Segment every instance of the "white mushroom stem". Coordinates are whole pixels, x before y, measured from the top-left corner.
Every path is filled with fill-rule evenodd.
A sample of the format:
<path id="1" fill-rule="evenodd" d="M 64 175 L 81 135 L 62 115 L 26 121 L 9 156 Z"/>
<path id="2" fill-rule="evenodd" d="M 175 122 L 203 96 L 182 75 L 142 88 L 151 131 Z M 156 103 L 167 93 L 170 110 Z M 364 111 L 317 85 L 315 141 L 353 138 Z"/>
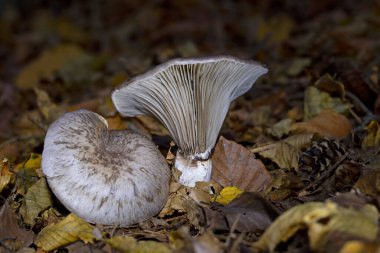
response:
<path id="1" fill-rule="evenodd" d="M 183 157 L 181 154 L 177 153 L 175 162 L 175 166 L 178 170 L 182 172 L 178 182 L 186 186 L 194 187 L 197 182 L 207 182 L 211 179 L 212 166 L 212 162 L 210 159 L 206 160 L 196 160 Z"/>

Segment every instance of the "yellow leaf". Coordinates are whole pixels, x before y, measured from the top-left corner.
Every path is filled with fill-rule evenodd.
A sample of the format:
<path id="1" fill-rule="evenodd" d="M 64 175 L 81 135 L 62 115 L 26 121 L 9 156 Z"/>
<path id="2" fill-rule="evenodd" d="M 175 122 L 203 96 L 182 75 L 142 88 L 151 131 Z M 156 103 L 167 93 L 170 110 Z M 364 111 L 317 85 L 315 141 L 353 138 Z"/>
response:
<path id="1" fill-rule="evenodd" d="M 299 205 L 292 208 L 287 211 L 274 221 L 261 237 L 253 246 L 258 252 L 266 251 L 273 252 L 280 242 L 285 242 L 301 229 L 307 229 L 311 249 L 320 252 L 324 252 L 324 248 L 332 235 L 339 233 L 347 234 L 369 240 L 375 240 L 378 230 L 377 222 L 379 215 L 375 207 L 369 205 L 365 206 L 360 210 L 353 210 L 355 209 L 341 207 L 334 203 L 330 202 L 325 203 L 317 202 L 310 202 L 305 204 Z M 321 222 L 322 219 L 326 222 Z"/>
<path id="2" fill-rule="evenodd" d="M 20 211 L 26 224 L 32 225 L 35 223 L 35 219 L 40 213 L 42 211 L 46 209 L 52 205 L 52 201 L 50 192 L 47 185 L 45 178 L 40 178 L 34 185 L 30 187 L 23 201 Z"/>
<path id="3" fill-rule="evenodd" d="M 116 236 L 110 239 L 106 239 L 105 242 L 118 251 L 124 253 L 149 253 L 153 252 L 158 253 L 168 253 L 172 252 L 167 245 L 158 242 L 152 241 L 141 241 L 137 242 L 133 237 L 129 236 Z"/>
<path id="4" fill-rule="evenodd" d="M 29 188 L 30 187 L 37 181 L 39 176 L 41 176 L 39 173 L 41 165 L 41 155 L 39 154 L 31 153 L 30 158 L 24 163 L 20 163 L 16 165 L 15 172 L 19 175 L 17 178 L 16 184 L 18 193 L 23 194 L 25 194 Z"/>
<path id="5" fill-rule="evenodd" d="M 379 252 L 380 248 L 380 244 L 378 243 L 374 243 L 362 241 L 354 240 L 352 241 L 350 241 L 346 242 L 340 250 L 339 253 L 371 253 Z"/>
<path id="6" fill-rule="evenodd" d="M 91 225 L 85 221 L 74 214 L 69 214 L 65 219 L 61 221 L 56 224 L 49 225 L 42 230 L 38 235 L 36 241 L 36 245 L 46 251 L 50 251 L 61 247 L 76 241 L 81 240 L 87 243 L 93 243 L 95 239 L 100 239 L 98 235 L 100 233 L 97 228 Z"/>
<path id="7" fill-rule="evenodd" d="M 219 195 L 215 198 L 213 200 L 220 204 L 225 205 L 226 205 L 242 193 L 244 192 L 238 188 L 233 186 L 228 186 L 230 187 L 226 187 L 221 190 Z"/>
<path id="8" fill-rule="evenodd" d="M 365 148 L 377 146 L 380 144 L 380 128 L 378 122 L 374 120 L 372 120 L 368 125 L 366 128 L 367 132 L 368 132 L 367 136 L 363 139 L 362 143 L 362 147 Z"/>

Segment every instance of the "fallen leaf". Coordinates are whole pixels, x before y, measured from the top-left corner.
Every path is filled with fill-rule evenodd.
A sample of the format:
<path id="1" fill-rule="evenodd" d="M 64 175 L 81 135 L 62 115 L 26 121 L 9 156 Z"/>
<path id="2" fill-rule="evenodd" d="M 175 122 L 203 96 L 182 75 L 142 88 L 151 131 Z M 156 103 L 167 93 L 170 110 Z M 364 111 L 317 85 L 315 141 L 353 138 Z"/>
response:
<path id="1" fill-rule="evenodd" d="M 35 242 L 37 246 L 41 248 L 46 251 L 50 251 L 61 247 L 76 241 L 81 240 L 87 243 L 93 243 L 96 239 L 100 239 L 100 231 L 95 227 L 73 214 L 69 214 L 65 219 L 55 224 L 51 224 L 46 227 L 39 233 Z"/>
<path id="2" fill-rule="evenodd" d="M 22 205 L 20 209 L 20 213 L 22 214 L 24 222 L 29 225 L 34 226 L 35 220 L 42 211 L 46 209 L 52 205 L 52 201 L 51 194 L 48 188 L 47 183 L 45 178 L 40 178 L 34 185 L 30 187 L 24 198 Z"/>
<path id="3" fill-rule="evenodd" d="M 332 233 L 343 233 L 369 240 L 375 240 L 378 230 L 377 221 L 379 214 L 374 206 L 369 206 L 360 211 L 347 208 L 341 207 L 334 203 L 330 202 L 323 203 L 319 202 L 311 202 L 293 207 L 284 213 L 270 225 L 258 241 L 253 244 L 253 248 L 260 252 L 266 251 L 273 252 L 279 243 L 288 241 L 296 232 L 302 229 L 307 229 L 311 249 L 318 252 L 324 252 L 324 248 Z"/>
<path id="4" fill-rule="evenodd" d="M 206 253 L 204 252 L 211 253 L 218 253 L 223 252 L 223 244 L 218 239 L 212 232 L 209 231 L 204 233 L 200 236 L 192 240 L 192 244 L 194 251 L 194 253 Z"/>
<path id="5" fill-rule="evenodd" d="M 20 163 L 16 165 L 15 170 L 18 176 L 17 175 L 16 182 L 17 192 L 23 195 L 26 194 L 27 190 L 36 182 L 37 182 L 40 175 L 41 161 L 42 156 L 39 154 L 32 153 L 29 158 L 25 163 Z"/>
<path id="6" fill-rule="evenodd" d="M 236 187 L 232 186 L 228 186 L 228 187 L 223 188 L 220 192 L 218 196 L 214 197 L 213 200 L 222 205 L 226 205 L 229 203 L 243 192 L 243 191 Z"/>
<path id="7" fill-rule="evenodd" d="M 366 129 L 368 133 L 367 136 L 363 139 L 362 144 L 362 148 L 366 148 L 378 146 L 380 143 L 380 127 L 377 121 L 373 120 L 367 125 Z"/>
<path id="8" fill-rule="evenodd" d="M 325 74 L 319 78 L 315 83 L 315 85 L 319 90 L 324 91 L 331 95 L 337 95 L 342 98 L 346 97 L 345 96 L 345 91 L 344 84 L 341 82 L 336 80 L 329 74 Z"/>
<path id="9" fill-rule="evenodd" d="M 23 229 L 18 226 L 18 218 L 16 214 L 12 211 L 8 203 L 4 202 L 0 209 L 0 219 L 1 223 L 0 230 L 0 252 L 6 252 L 2 245 L 4 245 L 12 251 L 16 251 L 21 248 L 29 246 L 33 241 L 34 236 L 33 231 L 27 231 Z"/>
<path id="10" fill-rule="evenodd" d="M 304 109 L 304 120 L 307 120 L 319 114 L 323 111 L 329 109 L 338 113 L 343 114 L 347 112 L 353 106 L 349 103 L 341 100 L 343 99 L 331 97 L 328 93 L 318 90 L 316 87 L 311 86 L 305 90 Z"/>
<path id="11" fill-rule="evenodd" d="M 346 242 L 340 250 L 339 253 L 377 253 L 380 251 L 380 247 L 379 243 L 368 242 L 356 240 L 353 240 Z"/>
<path id="12" fill-rule="evenodd" d="M 130 236 L 115 236 L 113 237 L 105 240 L 105 242 L 118 251 L 123 252 L 132 252 L 132 250 L 136 248 L 137 244 L 137 243 L 136 239 Z"/>
<path id="13" fill-rule="evenodd" d="M 314 133 L 300 133 L 302 134 L 298 134 L 290 136 L 283 140 L 283 142 L 287 143 L 300 150 L 302 150 L 310 146 L 314 137 Z"/>
<path id="14" fill-rule="evenodd" d="M 1 167 L 0 172 L 0 193 L 2 193 L 2 191 L 8 188 L 15 183 L 15 174 L 10 171 L 9 168 L 8 162 L 5 160 L 4 160 L 0 162 Z"/>
<path id="15" fill-rule="evenodd" d="M 374 169 L 367 172 L 359 178 L 359 179 L 354 186 L 354 188 L 358 190 L 362 193 L 369 196 L 376 198 L 378 198 L 379 195 L 380 197 L 380 172 L 378 169 Z"/>
<path id="16" fill-rule="evenodd" d="M 290 130 L 290 127 L 293 122 L 293 120 L 291 119 L 284 119 L 269 127 L 271 128 L 267 129 L 267 132 L 278 139 L 285 135 L 289 134 Z"/>
<path id="17" fill-rule="evenodd" d="M 237 231 L 244 232 L 251 232 L 264 231 L 277 217 L 279 213 L 268 201 L 258 194 L 249 192 L 244 192 L 225 206 L 218 209 L 225 215 L 231 230 L 234 225 Z"/>
<path id="18" fill-rule="evenodd" d="M 15 82 L 18 87 L 22 89 L 29 89 L 34 87 L 38 87 L 39 83 L 42 78 L 50 78 L 55 72 L 61 68 L 67 63 L 73 60 L 77 59 L 81 57 L 86 54 L 78 47 L 71 45 L 60 45 L 56 47 L 45 51 L 38 57 L 28 64 L 18 75 Z"/>
<path id="19" fill-rule="evenodd" d="M 209 204 L 210 202 L 210 198 L 212 202 L 214 196 L 220 192 L 222 187 L 217 183 L 212 181 L 208 182 L 196 182 L 196 186 L 187 188 L 188 194 L 194 201 L 200 204 Z"/>
<path id="20" fill-rule="evenodd" d="M 215 148 L 212 158 L 213 167 L 212 178 L 214 180 L 223 186 L 234 186 L 244 191 L 263 191 L 266 185 L 270 183 L 271 179 L 270 176 L 263 163 L 259 160 L 251 153 L 247 149 L 233 141 L 229 141 L 221 136 Z"/>
<path id="21" fill-rule="evenodd" d="M 294 146 L 283 141 L 280 141 L 276 143 L 271 145 L 271 147 L 258 153 L 262 156 L 271 160 L 277 164 L 280 168 L 285 169 L 297 169 L 298 167 L 299 150 L 295 147 Z"/>
<path id="22" fill-rule="evenodd" d="M 49 96 L 45 90 L 39 89 L 35 87 L 34 90 L 35 93 L 37 98 L 37 105 L 39 110 L 43 116 L 44 118 L 48 123 L 52 123 L 54 121 L 59 117 L 65 112 L 63 108 L 58 106 L 54 103 L 51 100 Z"/>
<path id="23" fill-rule="evenodd" d="M 319 114 L 307 121 L 294 123 L 291 127 L 291 131 L 295 132 L 312 133 L 316 133 L 324 137 L 328 138 L 337 139 L 341 139 L 347 136 L 351 129 L 351 125 L 348 119 L 344 116 L 340 114 L 330 110 L 326 110 L 319 113 Z"/>
<path id="24" fill-rule="evenodd" d="M 162 253 L 168 253 L 172 252 L 168 246 L 166 244 L 153 241 L 138 241 L 134 238 L 130 236 L 124 236 L 116 236 L 109 239 L 107 239 L 104 241 L 119 252 L 126 253 L 149 253 L 153 252 Z"/>
<path id="25" fill-rule="evenodd" d="M 311 64 L 311 59 L 309 58 L 295 58 L 288 67 L 286 73 L 290 76 L 297 76 L 302 73 L 303 70 Z"/>

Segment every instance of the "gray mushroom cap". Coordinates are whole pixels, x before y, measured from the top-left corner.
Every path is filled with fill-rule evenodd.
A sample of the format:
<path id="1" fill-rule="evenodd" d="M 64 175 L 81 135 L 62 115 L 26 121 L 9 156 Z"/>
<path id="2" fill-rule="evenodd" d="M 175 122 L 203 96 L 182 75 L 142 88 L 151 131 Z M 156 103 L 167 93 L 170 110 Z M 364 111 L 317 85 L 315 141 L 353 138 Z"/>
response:
<path id="1" fill-rule="evenodd" d="M 180 183 L 190 186 L 194 186 L 196 181 L 208 181 L 211 175 L 211 161 L 209 157 L 214 146 L 226 115 L 228 111 L 231 101 L 248 91 L 256 80 L 268 71 L 264 66 L 254 61 L 245 61 L 229 56 L 219 56 L 206 58 L 184 59 L 175 59 L 158 66 L 150 71 L 127 82 L 113 92 L 112 98 L 116 108 L 124 116 L 133 116 L 141 114 L 146 114 L 157 118 L 168 130 L 175 143 L 179 146 L 179 153 L 176 160 L 176 167 L 182 171 Z"/>
<path id="2" fill-rule="evenodd" d="M 49 127 L 46 137 L 42 157 L 42 169 L 53 192 L 66 208 L 89 222 L 110 225 L 119 225 L 124 226 L 140 222 L 153 216 L 161 210 L 168 198 L 170 172 L 166 161 L 154 144 L 144 136 L 127 130 L 109 130 L 106 120 L 98 114 L 84 110 L 66 113 Z"/>

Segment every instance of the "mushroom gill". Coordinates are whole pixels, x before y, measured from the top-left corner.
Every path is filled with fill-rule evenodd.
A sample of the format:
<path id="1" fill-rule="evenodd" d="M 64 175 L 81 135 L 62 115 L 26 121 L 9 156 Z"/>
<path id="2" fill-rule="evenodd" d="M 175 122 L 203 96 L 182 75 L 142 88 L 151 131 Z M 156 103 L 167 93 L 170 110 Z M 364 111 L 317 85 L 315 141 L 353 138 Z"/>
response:
<path id="1" fill-rule="evenodd" d="M 212 167 L 210 158 L 211 152 L 216 143 L 218 135 L 232 100 L 247 92 L 258 78 L 267 72 L 266 68 L 257 62 L 240 60 L 230 56 L 219 56 L 206 58 L 184 59 L 175 59 L 158 66 L 150 71 L 127 82 L 113 92 L 112 99 L 118 111 L 124 116 L 133 116 L 141 114 L 146 114 L 157 118 L 168 130 L 172 138 L 179 148 L 175 165 L 182 172 L 179 182 L 188 186 L 194 186 L 196 181 L 206 181 L 210 180 Z"/>

